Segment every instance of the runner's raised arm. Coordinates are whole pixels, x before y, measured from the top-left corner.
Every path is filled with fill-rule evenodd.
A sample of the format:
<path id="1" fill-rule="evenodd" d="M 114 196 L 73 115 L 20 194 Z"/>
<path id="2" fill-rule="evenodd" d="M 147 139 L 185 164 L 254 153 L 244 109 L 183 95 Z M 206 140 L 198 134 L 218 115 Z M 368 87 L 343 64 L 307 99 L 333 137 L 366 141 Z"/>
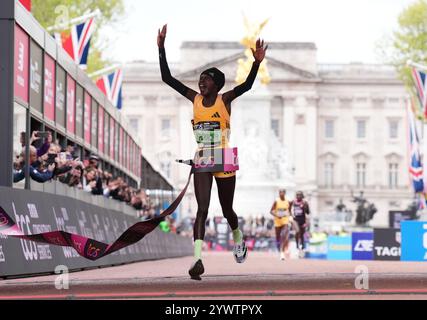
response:
<path id="1" fill-rule="evenodd" d="M 164 45 L 166 37 L 167 31 L 167 25 L 164 25 L 161 31 L 159 28 L 158 33 L 157 42 L 159 50 L 159 58 L 161 74 L 162 80 L 167 84 L 174 89 L 179 93 L 194 103 L 194 99 L 197 94 L 194 90 L 190 89 L 181 82 L 172 76 L 167 62 L 165 49 Z"/>

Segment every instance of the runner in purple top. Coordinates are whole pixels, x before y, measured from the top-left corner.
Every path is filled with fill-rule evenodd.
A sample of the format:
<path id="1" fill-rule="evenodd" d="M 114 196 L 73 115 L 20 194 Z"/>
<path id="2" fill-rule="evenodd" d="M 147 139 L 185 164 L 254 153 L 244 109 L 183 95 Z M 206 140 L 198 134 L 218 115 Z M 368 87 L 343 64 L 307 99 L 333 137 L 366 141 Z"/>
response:
<path id="1" fill-rule="evenodd" d="M 309 220 L 307 216 L 310 214 L 310 210 L 308 202 L 304 200 L 304 195 L 302 191 L 298 191 L 296 194 L 296 200 L 293 200 L 290 204 L 290 210 L 295 222 L 298 223 L 299 229 L 296 234 L 296 243 L 300 258 L 303 258 L 305 255 L 305 242 L 304 235 L 309 225 Z"/>

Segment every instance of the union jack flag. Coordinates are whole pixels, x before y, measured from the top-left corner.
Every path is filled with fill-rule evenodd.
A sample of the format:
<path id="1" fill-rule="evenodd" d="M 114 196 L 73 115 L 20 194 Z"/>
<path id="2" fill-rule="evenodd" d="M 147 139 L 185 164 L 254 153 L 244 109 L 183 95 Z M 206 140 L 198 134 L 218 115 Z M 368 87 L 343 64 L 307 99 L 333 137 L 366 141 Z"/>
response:
<path id="1" fill-rule="evenodd" d="M 412 76 L 415 86 L 417 94 L 418 99 L 422 109 L 424 117 L 426 117 L 427 119 L 427 84 L 426 73 L 416 68 L 412 68 Z"/>
<path id="2" fill-rule="evenodd" d="M 70 33 L 66 32 L 59 34 L 55 34 L 56 39 L 63 48 L 77 64 L 79 64 L 82 69 L 86 69 L 89 52 L 91 38 L 94 32 L 95 28 L 94 17 L 85 22 L 77 25 L 72 26 Z"/>
<path id="3" fill-rule="evenodd" d="M 29 11 L 31 12 L 31 9 L 32 5 L 31 0 L 20 0 L 21 4 Z"/>
<path id="4" fill-rule="evenodd" d="M 409 169 L 410 175 L 412 180 L 415 193 L 424 192 L 423 173 L 423 167 L 420 154 L 419 141 L 415 120 L 415 116 L 411 105 L 408 103 L 408 118 L 409 136 L 409 140 L 410 162 Z"/>
<path id="5" fill-rule="evenodd" d="M 104 76 L 97 80 L 96 84 L 100 90 L 104 92 L 104 93 L 113 104 L 116 108 L 121 109 L 122 107 L 122 90 L 123 74 L 121 69 L 117 69 L 116 71 L 110 74 Z"/>

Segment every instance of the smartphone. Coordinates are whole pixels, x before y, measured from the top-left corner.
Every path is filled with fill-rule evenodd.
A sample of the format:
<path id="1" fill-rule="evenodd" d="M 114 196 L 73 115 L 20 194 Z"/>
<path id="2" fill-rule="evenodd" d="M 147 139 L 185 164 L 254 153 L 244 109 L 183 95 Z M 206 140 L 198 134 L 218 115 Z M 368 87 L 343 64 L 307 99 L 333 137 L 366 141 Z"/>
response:
<path id="1" fill-rule="evenodd" d="M 55 158 L 56 160 L 57 156 L 56 154 L 48 154 L 48 157 L 47 162 L 49 165 L 55 163 Z"/>
<path id="2" fill-rule="evenodd" d="M 38 132 L 36 136 L 40 138 L 47 138 L 49 136 L 49 132 Z"/>

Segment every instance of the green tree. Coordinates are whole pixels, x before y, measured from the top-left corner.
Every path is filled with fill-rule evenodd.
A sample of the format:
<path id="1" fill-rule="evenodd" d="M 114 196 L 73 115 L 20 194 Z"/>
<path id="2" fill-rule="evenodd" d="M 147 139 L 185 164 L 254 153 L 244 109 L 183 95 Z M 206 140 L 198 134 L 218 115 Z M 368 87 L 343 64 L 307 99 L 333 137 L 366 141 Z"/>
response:
<path id="1" fill-rule="evenodd" d="M 56 24 L 58 16 L 59 14 L 63 13 L 59 11 L 55 12 L 55 10 L 61 6 L 66 6 L 70 19 L 78 17 L 98 9 L 101 11 L 101 15 L 96 19 L 97 28 L 92 38 L 90 51 L 88 61 L 88 67 L 87 72 L 90 73 L 111 64 L 111 61 L 109 61 L 102 56 L 102 52 L 108 47 L 108 39 L 100 39 L 98 33 L 98 32 L 102 27 L 116 23 L 121 18 L 123 18 L 125 12 L 123 0 L 32 0 L 32 12 L 35 17 L 43 27 L 47 28 Z"/>
<path id="2" fill-rule="evenodd" d="M 411 78 L 410 69 L 407 65 L 408 60 L 427 65 L 427 4 L 426 0 L 419 0 L 408 6 L 399 16 L 398 21 L 399 26 L 390 39 L 384 41 L 380 46 L 385 62 L 393 64 L 398 71 L 400 77 L 409 90 L 413 90 L 413 83 Z"/>

